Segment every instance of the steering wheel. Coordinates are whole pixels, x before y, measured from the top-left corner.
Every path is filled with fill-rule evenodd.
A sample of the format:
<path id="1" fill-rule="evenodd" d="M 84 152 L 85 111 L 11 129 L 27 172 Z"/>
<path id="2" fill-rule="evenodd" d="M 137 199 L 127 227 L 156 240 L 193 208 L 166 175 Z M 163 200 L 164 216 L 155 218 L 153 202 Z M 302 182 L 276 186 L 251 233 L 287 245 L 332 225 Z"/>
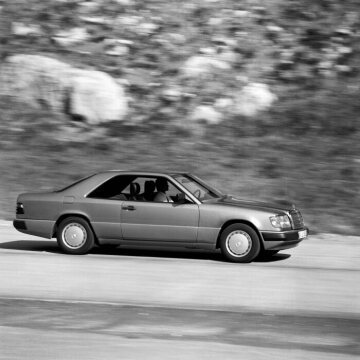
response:
<path id="1" fill-rule="evenodd" d="M 196 189 L 198 190 L 195 190 L 192 194 L 198 199 L 200 199 L 201 192 L 200 189 Z"/>

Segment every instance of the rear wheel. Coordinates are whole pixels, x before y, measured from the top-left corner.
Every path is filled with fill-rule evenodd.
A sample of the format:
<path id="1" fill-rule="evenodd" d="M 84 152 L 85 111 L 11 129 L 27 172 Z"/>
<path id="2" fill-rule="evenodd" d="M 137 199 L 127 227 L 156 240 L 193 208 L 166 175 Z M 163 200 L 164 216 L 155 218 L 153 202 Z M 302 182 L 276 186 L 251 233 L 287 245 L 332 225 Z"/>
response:
<path id="1" fill-rule="evenodd" d="M 245 224 L 238 223 L 230 225 L 224 229 L 220 237 L 220 246 L 223 256 L 228 260 L 233 262 L 244 263 L 252 261 L 260 252 L 260 241 L 258 236 L 255 230 L 251 227 Z"/>
<path id="2" fill-rule="evenodd" d="M 78 255 L 85 254 L 91 250 L 94 245 L 95 241 L 93 232 L 88 222 L 80 217 L 70 217 L 63 220 L 60 224 L 58 228 L 57 235 L 57 241 L 59 246 L 65 253 Z"/>

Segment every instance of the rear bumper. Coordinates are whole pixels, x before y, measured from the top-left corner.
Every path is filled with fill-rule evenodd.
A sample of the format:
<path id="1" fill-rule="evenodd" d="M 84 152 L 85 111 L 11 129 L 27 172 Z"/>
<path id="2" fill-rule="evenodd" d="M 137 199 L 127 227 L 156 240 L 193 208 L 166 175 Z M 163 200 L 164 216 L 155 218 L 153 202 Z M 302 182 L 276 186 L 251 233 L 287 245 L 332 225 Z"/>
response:
<path id="1" fill-rule="evenodd" d="M 13 225 L 15 229 L 23 233 L 36 236 L 47 238 L 51 238 L 53 234 L 54 224 L 55 226 L 55 221 L 45 220 L 20 219 L 19 219 L 15 219 L 14 221 L 13 219 Z"/>
<path id="2" fill-rule="evenodd" d="M 302 240 L 306 239 L 309 233 L 309 228 L 302 228 L 302 229 L 286 231 L 282 232 L 266 232 L 268 231 L 261 232 L 264 242 L 264 246 L 265 250 L 279 250 L 288 249 L 297 246 Z M 306 232 L 305 237 L 302 236 L 305 230 Z"/>

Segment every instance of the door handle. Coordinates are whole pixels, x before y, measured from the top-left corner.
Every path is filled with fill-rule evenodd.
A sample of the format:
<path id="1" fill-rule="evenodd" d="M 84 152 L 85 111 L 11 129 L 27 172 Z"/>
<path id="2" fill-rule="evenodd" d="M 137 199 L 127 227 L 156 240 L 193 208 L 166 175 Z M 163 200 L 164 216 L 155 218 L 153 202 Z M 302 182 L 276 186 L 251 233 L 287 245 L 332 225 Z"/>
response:
<path id="1" fill-rule="evenodd" d="M 132 205 L 127 205 L 129 206 L 122 206 L 122 209 L 125 210 L 133 211 L 137 209 Z"/>

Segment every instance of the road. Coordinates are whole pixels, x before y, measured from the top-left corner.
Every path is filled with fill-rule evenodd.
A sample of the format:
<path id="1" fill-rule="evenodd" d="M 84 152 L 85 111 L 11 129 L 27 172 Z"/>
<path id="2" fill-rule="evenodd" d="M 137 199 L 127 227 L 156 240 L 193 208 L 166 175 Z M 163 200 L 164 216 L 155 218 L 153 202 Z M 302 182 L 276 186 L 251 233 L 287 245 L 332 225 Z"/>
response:
<path id="1" fill-rule="evenodd" d="M 0 359 L 159 359 L 258 359 L 262 358 L 317 359 L 357 359 L 360 353 L 360 238 L 331 235 L 316 235 L 301 243 L 299 247 L 281 253 L 271 258 L 247 264 L 233 264 L 224 262 L 219 253 L 196 251 L 137 250 L 121 247 L 112 251 L 97 248 L 86 256 L 68 256 L 60 253 L 55 242 L 17 233 L 8 222 L 0 222 Z"/>

